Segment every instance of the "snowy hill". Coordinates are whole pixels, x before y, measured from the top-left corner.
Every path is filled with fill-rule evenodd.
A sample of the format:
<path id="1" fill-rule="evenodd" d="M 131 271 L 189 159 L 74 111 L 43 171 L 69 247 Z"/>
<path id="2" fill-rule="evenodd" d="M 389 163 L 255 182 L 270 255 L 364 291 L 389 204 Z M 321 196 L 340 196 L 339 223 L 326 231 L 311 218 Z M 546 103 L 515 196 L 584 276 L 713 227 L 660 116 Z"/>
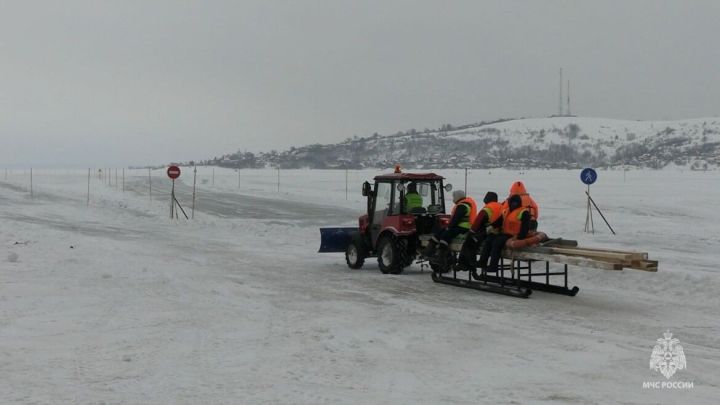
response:
<path id="1" fill-rule="evenodd" d="M 674 165 L 700 170 L 720 166 L 720 118 L 705 118 L 675 121 L 636 121 L 575 117 L 552 117 L 548 118 L 508 120 L 455 127 L 448 125 L 439 130 L 407 131 L 388 136 L 355 137 L 336 144 L 323 145 L 317 144 L 291 149 L 281 153 L 233 154 L 204 162 L 229 167 L 260 167 L 279 164 L 285 168 L 341 168 L 388 167 L 397 163 L 414 168 L 443 168 L 458 167 L 481 168 L 509 167 L 514 168 L 574 168 L 590 165 L 602 167 L 630 166 L 656 168 Z"/>

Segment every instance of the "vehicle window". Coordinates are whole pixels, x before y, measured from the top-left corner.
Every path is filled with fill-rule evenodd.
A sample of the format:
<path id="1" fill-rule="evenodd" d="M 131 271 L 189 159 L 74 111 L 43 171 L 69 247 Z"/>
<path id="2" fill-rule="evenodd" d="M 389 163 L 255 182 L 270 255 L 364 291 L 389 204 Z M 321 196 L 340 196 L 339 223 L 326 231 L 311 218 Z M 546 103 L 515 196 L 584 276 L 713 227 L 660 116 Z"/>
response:
<path id="1" fill-rule="evenodd" d="M 407 209 L 412 210 L 415 213 L 422 213 L 427 212 L 436 213 L 442 211 L 442 204 L 440 200 L 440 183 L 436 181 L 413 181 L 405 183 L 406 191 L 401 198 L 405 198 L 414 189 L 420 198 L 414 200 L 415 204 L 420 203 L 420 207 L 413 207 Z M 406 199 L 405 206 L 410 202 Z"/>
<path id="2" fill-rule="evenodd" d="M 400 202 L 401 192 L 396 189 L 396 188 L 399 183 L 398 182 L 394 182 L 393 181 L 392 186 L 395 192 L 393 194 L 392 204 L 389 211 L 392 215 L 396 215 L 400 214 Z"/>
<path id="3" fill-rule="evenodd" d="M 418 187 L 419 194 L 424 197 L 429 195 L 430 186 L 426 183 L 420 183 Z"/>
<path id="4" fill-rule="evenodd" d="M 374 217 L 373 223 L 381 223 L 385 216 L 389 213 L 391 194 L 391 183 L 377 183 L 377 189 Z"/>

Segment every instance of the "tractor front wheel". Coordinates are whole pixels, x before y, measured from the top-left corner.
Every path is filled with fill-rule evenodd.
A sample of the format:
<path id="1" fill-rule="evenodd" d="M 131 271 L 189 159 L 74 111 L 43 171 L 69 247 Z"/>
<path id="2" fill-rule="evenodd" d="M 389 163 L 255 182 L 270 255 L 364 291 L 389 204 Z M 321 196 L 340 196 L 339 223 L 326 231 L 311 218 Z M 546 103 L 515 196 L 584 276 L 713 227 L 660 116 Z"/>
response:
<path id="1" fill-rule="evenodd" d="M 404 266 L 403 257 L 403 253 L 400 251 L 401 245 L 394 237 L 387 235 L 389 236 L 383 236 L 378 242 L 377 248 L 378 256 L 378 264 L 380 269 L 383 274 L 400 274 L 403 270 Z"/>
<path id="2" fill-rule="evenodd" d="M 363 266 L 365 258 L 367 255 L 365 244 L 360 235 L 356 234 L 353 237 L 350 243 L 346 249 L 345 256 L 348 267 L 352 269 L 359 269 Z"/>

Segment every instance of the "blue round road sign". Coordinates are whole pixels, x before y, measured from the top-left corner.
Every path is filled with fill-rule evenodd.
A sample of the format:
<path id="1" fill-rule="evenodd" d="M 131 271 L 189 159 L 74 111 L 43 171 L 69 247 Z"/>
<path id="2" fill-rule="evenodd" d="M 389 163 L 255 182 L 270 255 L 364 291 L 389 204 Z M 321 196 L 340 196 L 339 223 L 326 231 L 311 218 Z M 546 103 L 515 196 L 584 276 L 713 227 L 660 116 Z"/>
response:
<path id="1" fill-rule="evenodd" d="M 597 173 L 594 169 L 590 168 L 586 168 L 584 169 L 583 169 L 580 175 L 581 180 L 584 184 L 589 185 L 594 184 L 592 183 L 596 182 L 598 176 Z"/>

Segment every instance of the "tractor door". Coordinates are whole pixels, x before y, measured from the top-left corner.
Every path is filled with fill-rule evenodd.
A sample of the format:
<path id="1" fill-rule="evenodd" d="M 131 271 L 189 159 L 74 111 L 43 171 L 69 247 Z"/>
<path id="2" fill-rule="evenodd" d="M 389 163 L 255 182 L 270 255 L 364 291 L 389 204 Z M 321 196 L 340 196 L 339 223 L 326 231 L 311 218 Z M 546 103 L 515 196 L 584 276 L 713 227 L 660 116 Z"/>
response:
<path id="1" fill-rule="evenodd" d="M 375 246 L 379 234 L 382 230 L 382 226 L 385 219 L 388 215 L 391 215 L 393 208 L 393 200 L 395 191 L 392 182 L 376 182 L 374 204 L 370 228 L 371 240 Z"/>

